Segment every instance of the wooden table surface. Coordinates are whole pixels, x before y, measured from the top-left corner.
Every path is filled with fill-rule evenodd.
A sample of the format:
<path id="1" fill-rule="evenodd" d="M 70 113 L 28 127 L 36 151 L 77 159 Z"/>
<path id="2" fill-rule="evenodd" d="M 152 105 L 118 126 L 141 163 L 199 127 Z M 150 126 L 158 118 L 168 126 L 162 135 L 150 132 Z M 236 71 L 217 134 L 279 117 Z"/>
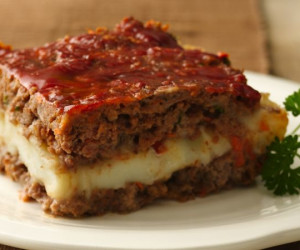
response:
<path id="1" fill-rule="evenodd" d="M 298 13 L 300 6 L 300 0 L 265 0 L 261 1 L 251 0 L 213 0 L 209 1 L 199 0 L 153 0 L 149 1 L 139 0 L 112 0 L 108 1 L 96 0 L 0 0 L 0 41 L 6 44 L 10 44 L 15 48 L 21 48 L 33 46 L 38 46 L 66 35 L 75 35 L 100 26 L 112 27 L 125 16 L 133 16 L 144 21 L 154 19 L 170 25 L 170 30 L 182 43 L 200 47 L 208 51 L 215 52 L 221 51 L 229 53 L 233 66 L 262 73 L 270 73 L 300 82 L 300 72 L 299 68 L 300 52 L 298 25 L 300 21 Z M 293 249 L 300 249 L 300 242 L 271 248 L 272 250 Z M 17 249 L 11 247 L 0 245 L 0 250 Z"/>

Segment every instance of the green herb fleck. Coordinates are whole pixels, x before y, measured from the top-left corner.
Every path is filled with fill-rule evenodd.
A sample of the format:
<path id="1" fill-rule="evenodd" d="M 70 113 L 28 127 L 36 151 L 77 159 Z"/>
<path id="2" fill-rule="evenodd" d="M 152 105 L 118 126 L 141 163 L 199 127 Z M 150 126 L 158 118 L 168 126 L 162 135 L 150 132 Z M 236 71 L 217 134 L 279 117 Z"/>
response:
<path id="1" fill-rule="evenodd" d="M 223 107 L 219 106 L 216 105 L 214 108 L 214 113 L 219 115 L 224 113 L 225 111 Z"/>
<path id="2" fill-rule="evenodd" d="M 183 114 L 181 112 L 178 117 L 178 119 L 176 123 L 176 125 L 180 125 L 180 122 L 181 124 Z"/>
<path id="3" fill-rule="evenodd" d="M 3 95 L 3 101 L 2 101 L 4 105 L 8 105 L 9 101 L 8 98 L 9 97 L 5 95 L 4 97 Z"/>

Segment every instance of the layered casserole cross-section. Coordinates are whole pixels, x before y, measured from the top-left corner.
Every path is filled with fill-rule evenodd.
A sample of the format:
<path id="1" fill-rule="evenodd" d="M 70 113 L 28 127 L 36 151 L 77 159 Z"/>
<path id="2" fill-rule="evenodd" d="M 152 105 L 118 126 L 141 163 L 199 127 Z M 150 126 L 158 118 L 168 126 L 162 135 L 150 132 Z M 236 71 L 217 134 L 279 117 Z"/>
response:
<path id="1" fill-rule="evenodd" d="M 65 38 L 38 48 L 14 50 L 2 45 L 0 49 L 0 170 L 23 185 L 23 199 L 34 199 L 41 203 L 44 210 L 55 215 L 78 216 L 113 212 L 124 213 L 137 210 L 157 199 L 172 199 L 184 201 L 224 189 L 253 183 L 260 170 L 266 147 L 275 136 L 283 137 L 287 122 L 286 113 L 268 99 L 267 94 L 261 94 L 249 86 L 242 71 L 232 68 L 225 53 L 216 55 L 196 49 L 184 49 L 162 24 L 151 21 L 144 24 L 132 18 L 126 18 L 112 30 L 102 29 L 77 36 Z"/>

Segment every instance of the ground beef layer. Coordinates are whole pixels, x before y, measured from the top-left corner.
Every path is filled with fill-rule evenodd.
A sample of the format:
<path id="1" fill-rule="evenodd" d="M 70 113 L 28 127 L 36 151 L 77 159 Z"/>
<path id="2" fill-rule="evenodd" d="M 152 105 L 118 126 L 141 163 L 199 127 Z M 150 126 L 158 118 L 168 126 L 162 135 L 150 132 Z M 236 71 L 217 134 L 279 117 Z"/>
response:
<path id="1" fill-rule="evenodd" d="M 23 187 L 23 199 L 28 200 L 33 199 L 41 203 L 44 210 L 52 215 L 63 216 L 78 217 L 88 215 L 101 215 L 109 212 L 118 213 L 128 213 L 139 209 L 153 202 L 158 199 L 170 199 L 180 201 L 186 201 L 212 193 L 238 186 L 244 186 L 253 184 L 260 168 L 260 161 L 247 160 L 243 167 L 236 167 L 233 155 L 230 153 L 216 159 L 208 165 L 198 167 L 190 166 L 176 172 L 167 180 L 161 181 L 157 181 L 151 185 L 144 185 L 141 183 L 128 183 L 125 188 L 115 189 L 100 189 L 94 190 L 88 199 L 84 193 L 78 194 L 67 200 L 57 201 L 48 196 L 43 186 L 32 181 L 26 167 L 19 160 L 17 156 L 13 156 L 8 153 L 1 154 L 0 165 L 0 170 L 16 182 L 20 182 Z"/>
<path id="2" fill-rule="evenodd" d="M 215 130 L 225 137 L 237 136 L 245 133 L 237 118 L 242 114 L 250 114 L 259 108 L 261 94 L 249 86 L 242 71 L 231 67 L 227 55 L 223 53 L 216 55 L 196 49 L 185 49 L 177 41 L 172 34 L 168 33 L 165 26 L 153 21 L 144 23 L 132 18 L 126 18 L 112 30 L 103 29 L 73 37 L 67 37 L 40 47 L 20 50 L 12 50 L 8 47 L 0 46 L 0 110 L 9 113 L 10 122 L 23 126 L 25 135 L 33 135 L 48 146 L 49 151 L 61 157 L 68 168 L 75 167 L 78 162 L 89 162 L 116 157 L 124 150 L 134 152 L 146 151 L 156 143 L 170 138 L 186 138 L 198 136 L 201 125 Z"/>
<path id="3" fill-rule="evenodd" d="M 250 108 L 240 103 L 236 98 L 228 93 L 210 95 L 203 91 L 192 97 L 189 92 L 181 89 L 174 92 L 162 93 L 132 103 L 107 105 L 102 106 L 97 109 L 70 116 L 64 116 L 55 107 L 44 100 L 34 89 L 28 90 L 16 78 L 7 76 L 4 71 L 0 76 L 0 109 L 6 112 L 12 123 L 22 126 L 25 136 L 34 136 L 47 146 L 50 152 L 60 156 L 68 168 L 76 167 L 76 163 L 87 163 L 103 159 L 108 159 L 120 154 L 123 150 L 135 152 L 146 151 L 156 143 L 161 142 L 169 138 L 193 138 L 199 135 L 201 127 L 207 127 L 214 130 L 221 135 L 228 138 L 248 133 L 237 118 L 248 115 L 260 108 L 259 104 Z M 63 130 L 60 126 L 63 119 L 65 126 Z"/>

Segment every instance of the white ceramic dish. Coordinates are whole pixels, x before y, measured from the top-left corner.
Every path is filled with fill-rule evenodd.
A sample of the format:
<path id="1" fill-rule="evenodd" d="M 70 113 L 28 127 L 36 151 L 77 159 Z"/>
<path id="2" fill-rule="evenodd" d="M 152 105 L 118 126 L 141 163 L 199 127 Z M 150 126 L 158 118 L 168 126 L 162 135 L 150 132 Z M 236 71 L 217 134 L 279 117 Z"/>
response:
<path id="1" fill-rule="evenodd" d="M 139 211 L 128 215 L 116 215 L 110 214 L 105 216 L 79 219 L 70 219 L 54 218 L 42 212 L 39 203 L 23 203 L 18 198 L 18 191 L 20 187 L 5 177 L 0 176 L 0 243 L 23 248 L 36 249 L 245 249 L 262 248 L 293 241 L 300 240 L 300 196 L 275 197 L 263 187 L 259 179 L 256 185 L 250 188 L 233 190 L 184 203 L 180 203 L 168 201 L 164 202 L 158 202 Z M 249 84 L 261 91 L 270 92 L 272 100 L 282 104 L 285 97 L 299 88 L 300 84 L 264 75 L 247 72 Z M 289 130 L 296 125 L 296 120 L 291 118 Z"/>

